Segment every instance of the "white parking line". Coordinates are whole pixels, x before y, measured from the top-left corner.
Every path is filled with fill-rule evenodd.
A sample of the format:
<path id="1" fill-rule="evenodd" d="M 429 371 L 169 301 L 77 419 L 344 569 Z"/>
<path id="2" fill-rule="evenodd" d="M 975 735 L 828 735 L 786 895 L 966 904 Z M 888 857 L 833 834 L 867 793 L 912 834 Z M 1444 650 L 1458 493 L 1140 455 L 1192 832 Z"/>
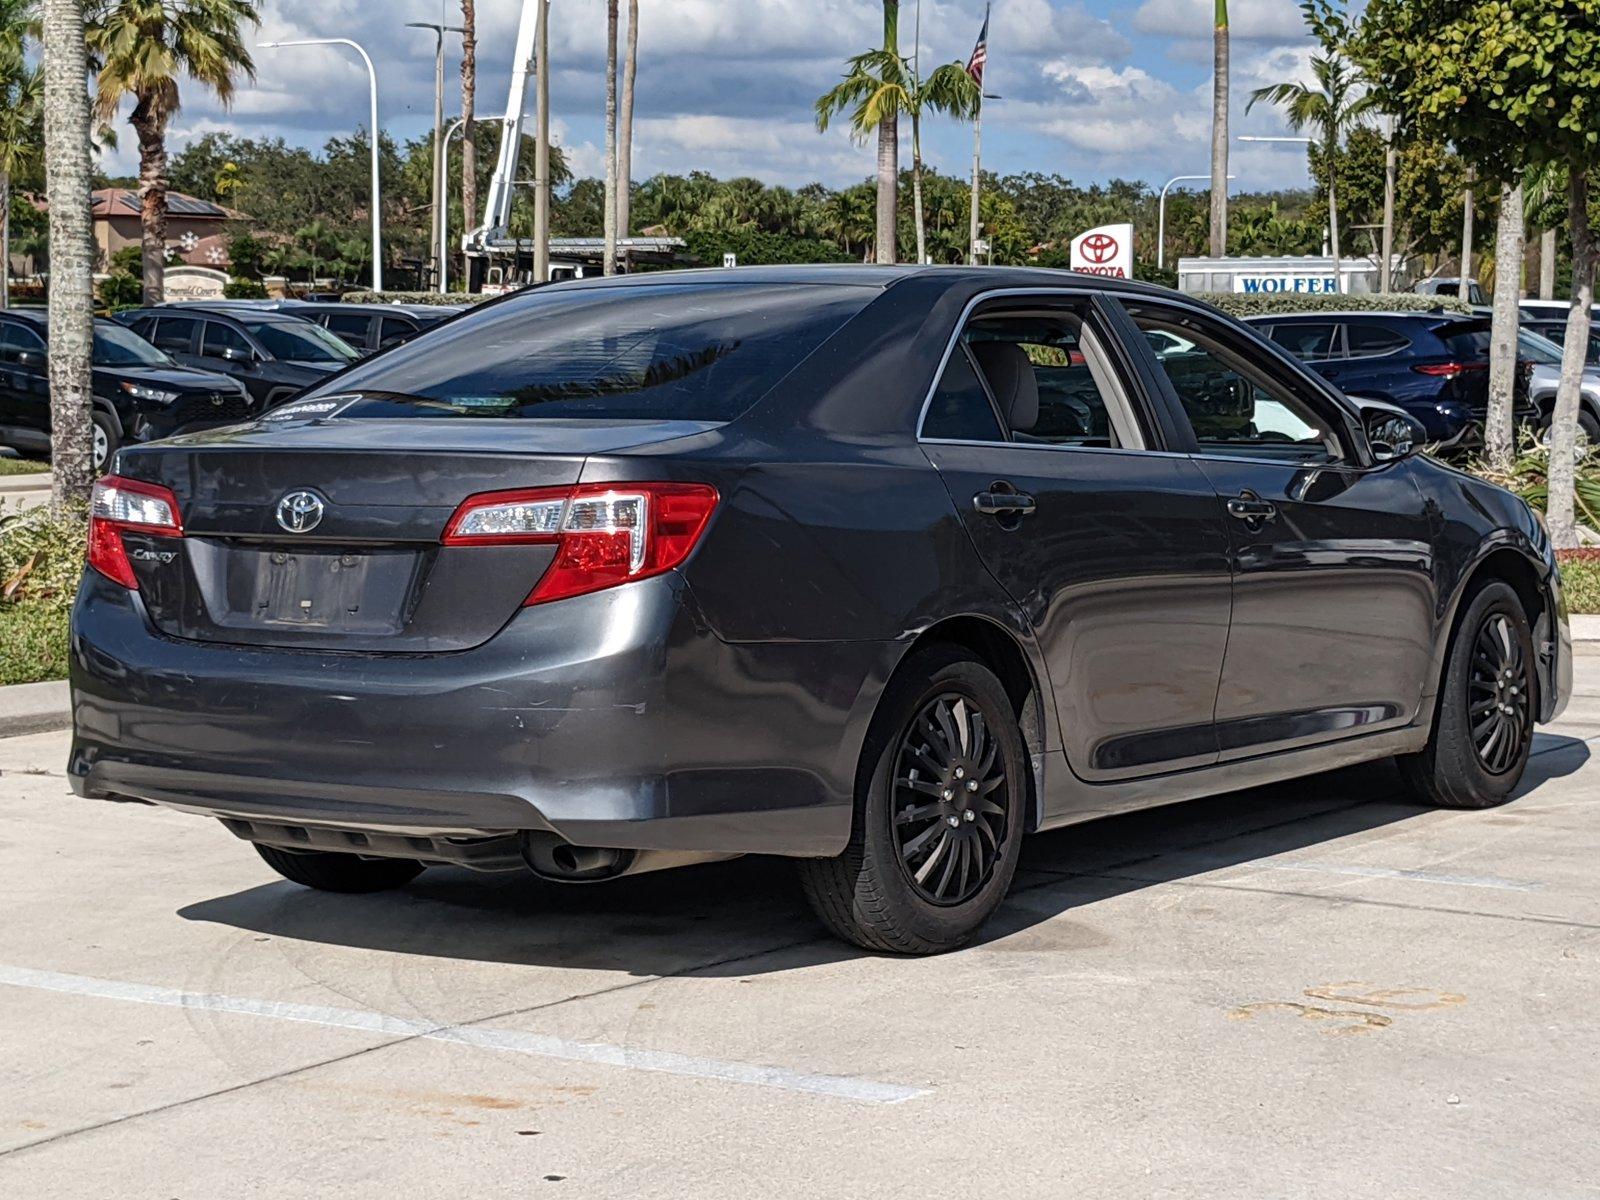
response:
<path id="1" fill-rule="evenodd" d="M 0 964 L 0 984 L 91 997 L 307 1023 L 401 1037 L 415 1037 L 500 1051 L 794 1091 L 871 1104 L 896 1104 L 927 1094 L 925 1089 L 841 1076 L 808 1074 L 786 1069 L 568 1039 L 518 1031 L 459 1026 L 444 1026 L 371 1012 L 214 994 L 186 992 L 171 988 L 53 972 Z"/>
<path id="2" fill-rule="evenodd" d="M 1375 878 L 1384 878 L 1437 884 L 1527 892 L 1540 890 L 1542 884 L 1482 876 L 1463 876 L 1433 873 L 1426 871 L 1297 861 L 1262 864 L 1272 869 L 1301 871 Z"/>

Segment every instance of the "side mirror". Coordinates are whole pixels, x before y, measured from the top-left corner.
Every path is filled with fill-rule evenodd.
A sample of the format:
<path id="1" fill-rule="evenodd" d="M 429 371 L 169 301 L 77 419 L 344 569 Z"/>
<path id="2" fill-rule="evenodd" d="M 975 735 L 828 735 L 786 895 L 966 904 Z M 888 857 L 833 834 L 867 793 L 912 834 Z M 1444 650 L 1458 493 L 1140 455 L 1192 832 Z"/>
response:
<path id="1" fill-rule="evenodd" d="M 1358 400 L 1362 421 L 1374 458 L 1381 463 L 1406 458 L 1421 450 L 1428 442 L 1427 431 L 1418 420 L 1398 407 L 1383 402 Z"/>
<path id="2" fill-rule="evenodd" d="M 42 368 L 45 363 L 45 355 L 38 350 L 24 349 L 18 352 L 16 359 L 17 365 L 29 368 Z"/>
<path id="3" fill-rule="evenodd" d="M 228 361 L 249 365 L 253 364 L 258 360 L 256 355 L 252 350 L 230 347 L 223 350 L 222 357 Z"/>

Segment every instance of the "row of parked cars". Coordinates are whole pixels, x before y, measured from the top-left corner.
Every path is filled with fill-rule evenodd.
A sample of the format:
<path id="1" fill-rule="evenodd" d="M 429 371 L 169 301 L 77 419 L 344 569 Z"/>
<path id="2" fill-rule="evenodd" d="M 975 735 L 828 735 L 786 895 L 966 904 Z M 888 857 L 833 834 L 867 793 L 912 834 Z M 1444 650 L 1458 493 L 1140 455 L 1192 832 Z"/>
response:
<path id="1" fill-rule="evenodd" d="M 1349 395 L 1385 401 L 1403 409 L 1424 427 L 1431 442 L 1442 451 L 1469 451 L 1481 445 L 1488 397 L 1491 322 L 1489 316 L 1447 313 L 1441 309 L 1429 312 L 1363 312 L 1272 315 L 1250 318 L 1251 324 Z M 1541 429 L 1549 425 L 1558 386 L 1567 305 L 1534 301 L 1523 304 L 1519 329 L 1514 417 L 1519 424 Z M 1591 441 L 1600 442 L 1600 337 L 1590 338 L 1579 419 L 1580 429 Z"/>
<path id="2" fill-rule="evenodd" d="M 101 469 L 120 444 L 154 440 L 183 430 L 240 422 L 279 404 L 356 360 L 404 342 L 462 310 L 451 306 L 328 303 L 221 301 L 207 304 L 184 303 L 132 309 L 95 322 L 93 357 L 94 466 Z M 0 312 L 0 444 L 27 453 L 49 450 L 50 413 L 46 358 L 48 331 L 44 310 L 17 309 Z"/>

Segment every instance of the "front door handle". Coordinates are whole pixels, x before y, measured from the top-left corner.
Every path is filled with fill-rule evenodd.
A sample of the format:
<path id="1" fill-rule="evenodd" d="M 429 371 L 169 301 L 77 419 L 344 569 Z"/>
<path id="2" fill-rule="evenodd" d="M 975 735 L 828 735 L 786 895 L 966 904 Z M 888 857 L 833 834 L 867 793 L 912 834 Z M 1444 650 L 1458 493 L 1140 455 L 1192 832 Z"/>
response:
<path id="1" fill-rule="evenodd" d="M 1008 491 L 987 491 L 974 494 L 973 503 L 976 511 L 983 514 L 1001 516 L 1016 516 L 1029 515 L 1036 510 L 1036 502 L 1032 496 L 1024 493 Z"/>
<path id="2" fill-rule="evenodd" d="M 1237 497 L 1228 499 L 1226 506 L 1229 514 L 1253 526 L 1276 519 L 1277 511 L 1276 506 L 1269 501 L 1262 500 L 1252 492 L 1244 491 Z"/>

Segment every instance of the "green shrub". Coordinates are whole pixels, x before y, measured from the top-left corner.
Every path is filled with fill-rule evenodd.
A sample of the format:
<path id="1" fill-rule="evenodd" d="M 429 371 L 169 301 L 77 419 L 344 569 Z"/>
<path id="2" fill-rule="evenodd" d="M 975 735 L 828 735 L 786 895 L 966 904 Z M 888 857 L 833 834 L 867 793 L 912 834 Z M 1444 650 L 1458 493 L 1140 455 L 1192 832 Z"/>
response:
<path id="1" fill-rule="evenodd" d="M 142 279 L 133 275 L 119 272 L 112 274 L 99 284 L 99 295 L 102 303 L 112 308 L 123 308 L 140 305 L 143 298 L 143 284 Z"/>
<path id="2" fill-rule="evenodd" d="M 0 507 L 0 685 L 63 678 L 67 671 L 69 614 L 84 560 L 87 520 L 81 513 L 55 518 L 45 507 L 7 514 Z"/>
<path id="3" fill-rule="evenodd" d="M 396 303 L 453 306 L 480 302 L 491 297 L 465 293 L 451 293 L 392 291 L 375 292 L 368 290 L 346 292 L 341 298 L 343 302 L 360 303 Z"/>
<path id="4" fill-rule="evenodd" d="M 1471 314 L 1472 307 L 1455 298 L 1411 293 L 1354 294 L 1214 293 L 1197 293 L 1195 297 L 1233 316 L 1242 317 L 1279 314 L 1354 311 L 1389 312 L 1432 311 L 1438 309 L 1453 313 Z"/>
<path id="5" fill-rule="evenodd" d="M 721 266 L 725 253 L 734 253 L 740 266 L 848 262 L 856 261 L 844 253 L 834 244 L 817 239 L 753 230 L 737 230 L 728 232 L 691 231 L 684 238 L 689 256 L 702 265 Z"/>
<path id="6" fill-rule="evenodd" d="M 262 283 L 254 279 L 238 278 L 229 281 L 223 288 L 224 297 L 230 299 L 264 299 L 269 295 Z"/>
<path id="7" fill-rule="evenodd" d="M 1600 547 L 1588 547 L 1580 549 L 1557 551 L 1557 557 L 1561 572 L 1565 597 L 1569 612 L 1580 614 L 1600 614 Z"/>

